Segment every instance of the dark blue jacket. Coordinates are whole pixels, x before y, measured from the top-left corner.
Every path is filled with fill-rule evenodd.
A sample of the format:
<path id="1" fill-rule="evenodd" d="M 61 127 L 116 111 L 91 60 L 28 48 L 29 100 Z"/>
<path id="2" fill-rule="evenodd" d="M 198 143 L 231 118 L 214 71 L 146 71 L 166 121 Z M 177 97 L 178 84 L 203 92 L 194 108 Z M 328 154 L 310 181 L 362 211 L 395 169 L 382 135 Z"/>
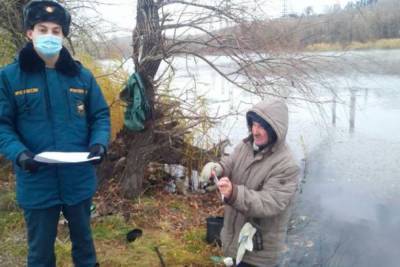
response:
<path id="1" fill-rule="evenodd" d="M 28 150 L 36 154 L 44 151 L 85 152 L 92 144 L 100 144 L 106 147 L 110 137 L 110 120 L 109 109 L 100 89 L 91 73 L 74 60 L 65 48 L 61 50 L 59 59 L 54 69 L 46 68 L 44 63 L 34 50 L 32 44 L 28 43 L 21 51 L 16 61 L 0 70 L 0 152 L 13 162 L 16 171 L 17 199 L 21 207 L 33 209 L 44 208 L 59 204 L 73 205 L 93 196 L 96 189 L 96 178 L 94 166 L 89 163 L 40 166 L 38 172 L 32 174 L 22 170 L 15 164 L 18 156 L 23 150 Z"/>

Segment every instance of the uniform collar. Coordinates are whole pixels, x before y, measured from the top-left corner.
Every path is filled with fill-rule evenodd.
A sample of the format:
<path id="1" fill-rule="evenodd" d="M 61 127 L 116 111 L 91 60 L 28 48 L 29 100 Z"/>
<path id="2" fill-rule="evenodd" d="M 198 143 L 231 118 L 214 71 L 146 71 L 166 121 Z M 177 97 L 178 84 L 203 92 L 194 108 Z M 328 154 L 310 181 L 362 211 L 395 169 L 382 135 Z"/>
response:
<path id="1" fill-rule="evenodd" d="M 43 71 L 45 68 L 45 63 L 39 56 L 34 49 L 31 41 L 20 51 L 18 59 L 19 63 L 22 70 L 29 73 L 35 73 Z M 65 75 L 73 77 L 78 75 L 80 70 L 80 63 L 74 60 L 68 51 L 64 46 L 60 52 L 59 60 L 56 62 L 55 69 Z"/>

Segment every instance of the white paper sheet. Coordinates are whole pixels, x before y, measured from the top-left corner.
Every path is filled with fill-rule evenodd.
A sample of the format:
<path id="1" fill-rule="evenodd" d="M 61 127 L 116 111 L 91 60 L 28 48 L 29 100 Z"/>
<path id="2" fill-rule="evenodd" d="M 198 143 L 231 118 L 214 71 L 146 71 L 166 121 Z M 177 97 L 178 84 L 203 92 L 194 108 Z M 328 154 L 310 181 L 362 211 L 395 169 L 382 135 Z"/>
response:
<path id="1" fill-rule="evenodd" d="M 89 154 L 89 152 L 43 152 L 36 155 L 35 154 L 34 160 L 38 162 L 47 163 L 79 163 L 86 162 L 98 159 L 100 159 L 100 157 L 94 157 L 90 159 L 87 158 Z"/>

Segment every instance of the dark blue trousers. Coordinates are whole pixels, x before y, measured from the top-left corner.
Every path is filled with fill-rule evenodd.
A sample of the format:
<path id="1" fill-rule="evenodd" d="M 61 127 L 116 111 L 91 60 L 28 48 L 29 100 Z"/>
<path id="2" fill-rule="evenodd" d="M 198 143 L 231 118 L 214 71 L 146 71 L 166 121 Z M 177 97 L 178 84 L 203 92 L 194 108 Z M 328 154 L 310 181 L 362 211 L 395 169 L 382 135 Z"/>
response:
<path id="1" fill-rule="evenodd" d="M 94 267 L 96 264 L 96 255 L 90 227 L 90 208 L 92 201 L 89 199 L 73 206 L 59 205 L 44 209 L 24 209 L 24 215 L 27 227 L 29 252 L 28 253 L 28 267 L 56 267 L 56 262 L 54 250 L 54 245 L 57 234 L 57 229 L 60 213 L 61 211 L 68 222 L 72 247 L 72 257 L 75 267 Z"/>

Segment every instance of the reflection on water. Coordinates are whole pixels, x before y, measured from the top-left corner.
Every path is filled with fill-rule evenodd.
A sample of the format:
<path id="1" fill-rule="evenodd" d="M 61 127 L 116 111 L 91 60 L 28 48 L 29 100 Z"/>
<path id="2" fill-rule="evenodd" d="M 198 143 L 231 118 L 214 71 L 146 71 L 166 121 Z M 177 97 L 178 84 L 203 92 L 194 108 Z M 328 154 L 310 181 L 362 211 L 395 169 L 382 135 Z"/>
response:
<path id="1" fill-rule="evenodd" d="M 294 228 L 301 227 L 301 223 L 306 224 L 302 231 L 294 231 L 289 237 L 291 263 L 288 266 L 400 266 L 400 257 L 397 252 L 400 241 L 400 127 L 398 121 L 400 117 L 400 76 L 375 76 L 369 81 L 364 77 L 354 79 L 342 88 L 340 98 L 345 101 L 338 105 L 333 102 L 329 108 L 332 126 L 327 126 L 325 134 L 317 134 L 318 130 L 303 126 L 311 124 L 304 114 L 294 113 L 292 120 L 296 132 L 307 128 L 307 133 L 303 131 L 306 147 L 308 146 L 306 184 L 303 186 L 296 212 L 307 222 L 295 223 Z"/>
<path id="2" fill-rule="evenodd" d="M 350 116 L 349 123 L 350 127 L 349 128 L 351 133 L 354 132 L 355 123 L 356 105 L 356 90 L 351 90 L 350 109 Z"/>

